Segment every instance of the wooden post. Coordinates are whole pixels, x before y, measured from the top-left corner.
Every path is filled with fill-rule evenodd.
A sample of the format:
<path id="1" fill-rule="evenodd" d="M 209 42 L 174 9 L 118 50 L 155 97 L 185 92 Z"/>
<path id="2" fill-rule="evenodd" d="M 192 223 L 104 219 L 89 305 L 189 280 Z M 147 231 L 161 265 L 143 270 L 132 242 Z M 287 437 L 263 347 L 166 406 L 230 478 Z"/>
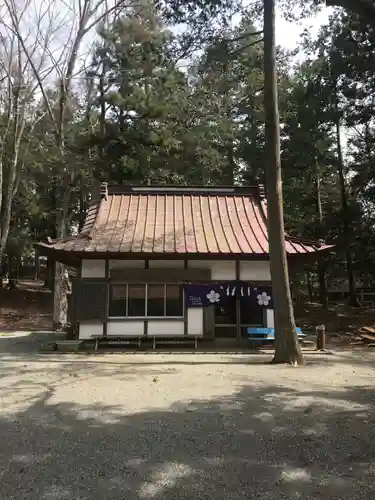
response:
<path id="1" fill-rule="evenodd" d="M 320 325 L 316 327 L 316 349 L 319 351 L 325 351 L 326 349 L 326 336 L 325 325 Z"/>
<path id="2" fill-rule="evenodd" d="M 106 289 L 106 293 L 104 298 L 105 302 L 105 315 L 103 323 L 103 336 L 105 337 L 107 336 L 108 322 L 109 311 L 110 291 L 110 276 L 109 265 L 109 261 L 108 257 L 105 261 L 105 271 Z"/>
<path id="3" fill-rule="evenodd" d="M 236 260 L 235 264 L 236 268 L 235 267 L 236 277 L 236 338 L 238 342 L 241 340 L 241 305 L 240 296 L 238 288 L 238 286 L 240 278 L 240 261 Z"/>

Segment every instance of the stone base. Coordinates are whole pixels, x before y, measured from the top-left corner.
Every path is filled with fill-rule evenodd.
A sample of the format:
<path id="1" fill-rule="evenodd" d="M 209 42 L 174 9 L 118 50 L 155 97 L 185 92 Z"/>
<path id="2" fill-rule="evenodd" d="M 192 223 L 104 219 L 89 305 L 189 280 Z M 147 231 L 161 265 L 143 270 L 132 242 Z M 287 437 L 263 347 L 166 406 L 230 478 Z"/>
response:
<path id="1" fill-rule="evenodd" d="M 62 352 L 78 352 L 82 343 L 82 341 L 76 340 L 68 340 L 64 341 L 60 341 L 56 343 L 57 349 L 57 351 Z"/>
<path id="2" fill-rule="evenodd" d="M 54 342 L 48 342 L 50 343 L 45 343 L 41 344 L 41 350 L 44 352 L 49 352 L 56 351 L 57 349 L 57 344 Z"/>

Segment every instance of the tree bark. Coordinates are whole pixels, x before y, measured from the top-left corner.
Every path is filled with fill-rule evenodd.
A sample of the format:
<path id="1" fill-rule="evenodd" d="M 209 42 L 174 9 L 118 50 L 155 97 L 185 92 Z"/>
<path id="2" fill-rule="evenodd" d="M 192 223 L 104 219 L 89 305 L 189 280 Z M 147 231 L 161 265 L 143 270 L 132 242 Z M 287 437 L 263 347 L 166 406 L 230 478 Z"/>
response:
<path id="1" fill-rule="evenodd" d="M 285 240 L 282 185 L 280 153 L 280 132 L 278 102 L 276 64 L 275 21 L 275 0 L 264 0 L 264 101 L 265 113 L 267 192 L 268 216 L 268 227 L 270 260 L 275 320 L 275 351 L 273 363 L 289 363 L 295 365 L 303 364 L 303 357 L 297 337 L 289 282 L 288 269 L 285 246 Z"/>
<path id="2" fill-rule="evenodd" d="M 8 118 L 8 123 L 6 127 L 6 132 L 1 139 L 2 145 L 0 153 L 0 262 L 4 253 L 8 238 L 10 227 L 10 223 L 13 201 L 18 188 L 17 174 L 20 167 L 19 162 L 20 147 L 26 123 L 20 108 L 21 90 L 21 82 L 17 85 L 11 86 L 12 95 L 9 104 L 10 108 Z M 5 169 L 5 155 L 9 155 L 9 151 L 6 150 L 5 146 L 8 140 L 11 140 L 10 158 L 6 160 L 7 166 Z M 18 58 L 17 60 L 20 82 L 22 73 L 21 64 L 21 57 L 18 50 Z M 8 138 L 8 130 L 10 133 Z"/>
<path id="3" fill-rule="evenodd" d="M 232 111 L 231 106 L 230 87 L 226 82 L 223 96 L 223 100 L 225 119 L 225 128 L 226 136 L 225 140 L 226 144 L 227 159 L 227 163 L 224 176 L 223 174 L 223 185 L 233 185 L 234 181 L 235 171 L 234 148 L 233 130 L 233 126 L 231 113 Z M 231 61 L 227 60 L 224 65 L 224 73 L 228 78 L 232 78 L 232 66 Z"/>
<path id="4" fill-rule="evenodd" d="M 307 271 L 306 273 L 306 277 L 308 294 L 309 302 L 313 302 L 314 298 L 313 292 L 313 288 L 311 280 L 311 275 L 310 271 Z"/>
<path id="5" fill-rule="evenodd" d="M 104 146 L 105 128 L 106 111 L 105 104 L 106 106 L 105 95 L 105 87 L 104 82 L 106 74 L 106 65 L 104 60 L 102 66 L 102 70 L 99 79 L 100 106 L 100 139 L 101 141 L 99 155 L 101 160 L 100 164 L 103 169 L 103 161 L 105 154 Z"/>
<path id="6" fill-rule="evenodd" d="M 349 303 L 354 307 L 361 307 L 357 297 L 354 273 L 352 256 L 350 247 L 351 239 L 350 217 L 349 214 L 348 200 L 344 169 L 344 165 L 341 142 L 341 124 L 339 115 L 337 113 L 336 126 L 337 152 L 338 158 L 338 173 L 340 188 L 343 219 L 343 231 L 346 259 L 346 263 L 349 291 Z"/>
<path id="7" fill-rule="evenodd" d="M 17 257 L 13 255 L 8 253 L 8 260 L 9 264 L 8 273 L 8 283 L 7 288 L 10 290 L 15 290 L 17 287 L 18 280 L 17 263 Z"/>
<path id="8" fill-rule="evenodd" d="M 66 287 L 64 283 L 65 279 L 66 269 L 64 265 L 60 262 L 56 261 L 55 264 L 54 280 L 53 299 L 53 329 L 59 331 L 64 329 L 67 324 L 68 301 Z M 67 236 L 67 224 L 69 208 L 70 195 L 70 191 L 68 183 L 65 180 L 62 185 L 62 197 L 56 229 L 57 234 L 57 238 L 61 239 Z M 61 156 L 64 161 L 65 153 L 65 145 L 63 141 L 61 144 Z"/>
<path id="9" fill-rule="evenodd" d="M 62 49 L 65 54 L 66 71 L 57 66 L 65 57 L 60 58 L 56 61 L 52 58 L 55 68 L 61 77 L 59 89 L 58 110 L 58 117 L 53 111 L 53 107 L 47 92 L 47 88 L 44 84 L 45 72 L 42 77 L 41 66 L 35 63 L 32 56 L 35 48 L 29 49 L 26 42 L 28 35 L 24 38 L 19 20 L 18 9 L 15 2 L 5 0 L 6 11 L 11 21 L 11 30 L 19 44 L 18 50 L 19 54 L 23 52 L 45 102 L 49 117 L 54 125 L 56 144 L 60 152 L 63 169 L 63 177 L 60 194 L 57 198 L 56 208 L 60 211 L 60 218 L 56 225 L 57 238 L 62 238 L 66 236 L 69 222 L 69 206 L 72 182 L 74 178 L 74 172 L 71 165 L 66 165 L 65 152 L 66 112 L 67 103 L 69 99 L 74 75 L 74 70 L 79 54 L 79 50 L 86 34 L 106 20 L 110 14 L 119 15 L 126 6 L 124 0 L 118 0 L 110 8 L 105 0 L 82 0 L 76 5 L 73 1 L 72 8 L 77 14 L 77 30 L 75 34 L 73 29 L 65 45 Z M 67 307 L 66 294 L 64 290 L 64 266 L 57 262 L 55 268 L 53 321 L 56 326 L 65 324 Z M 4 191 L 2 185 L 4 181 L 3 172 L 0 168 L 0 193 Z M 39 47 L 39 40 L 44 38 L 38 30 L 35 47 Z M 48 13 L 49 3 L 46 11 L 41 13 L 40 21 Z M 44 37 L 50 39 L 52 32 L 48 32 Z M 36 29 L 40 30 L 43 23 L 39 23 Z M 0 206 L 4 205 L 0 194 Z M 21 59 L 19 56 L 20 68 L 22 69 Z"/>
<path id="10" fill-rule="evenodd" d="M 53 329 L 57 331 L 61 331 L 66 327 L 68 319 L 67 317 L 68 313 L 68 303 L 67 292 L 66 287 L 64 283 L 64 278 L 66 270 L 65 266 L 59 262 L 55 262 L 54 283 L 53 308 Z"/>

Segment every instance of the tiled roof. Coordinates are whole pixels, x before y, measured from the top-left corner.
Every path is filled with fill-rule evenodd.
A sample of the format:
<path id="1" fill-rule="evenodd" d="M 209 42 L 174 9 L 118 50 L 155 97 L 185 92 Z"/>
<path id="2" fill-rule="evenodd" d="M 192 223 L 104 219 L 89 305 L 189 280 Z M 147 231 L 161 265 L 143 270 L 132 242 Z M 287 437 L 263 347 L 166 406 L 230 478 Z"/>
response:
<path id="1" fill-rule="evenodd" d="M 211 189 L 199 188 L 130 188 L 115 186 L 108 188 L 108 193 L 90 207 L 83 230 L 78 236 L 41 245 L 57 251 L 91 254 L 99 253 L 116 254 L 140 253 L 145 254 L 227 254 L 257 256 L 269 254 L 269 246 L 266 219 L 266 207 L 258 188 L 215 188 Z M 289 255 L 311 253 L 326 247 L 322 247 L 293 238 L 286 237 L 286 250 Z"/>

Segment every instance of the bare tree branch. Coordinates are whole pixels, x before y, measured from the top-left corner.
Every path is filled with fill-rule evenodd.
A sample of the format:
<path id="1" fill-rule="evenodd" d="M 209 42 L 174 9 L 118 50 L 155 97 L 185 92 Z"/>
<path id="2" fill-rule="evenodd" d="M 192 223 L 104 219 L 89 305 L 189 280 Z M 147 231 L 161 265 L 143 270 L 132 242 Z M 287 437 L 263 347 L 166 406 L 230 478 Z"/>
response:
<path id="1" fill-rule="evenodd" d="M 33 91 L 36 87 L 40 91 L 49 117 L 53 125 L 56 145 L 60 153 L 61 164 L 63 169 L 61 173 L 63 180 L 59 190 L 60 194 L 57 203 L 56 210 L 59 215 L 56 225 L 57 237 L 64 237 L 69 223 L 69 210 L 71 195 L 71 180 L 73 173 L 66 162 L 65 139 L 67 125 L 66 112 L 73 86 L 73 79 L 77 73 L 77 66 L 85 36 L 103 21 L 108 21 L 109 16 L 120 11 L 134 0 L 112 0 L 110 7 L 109 0 L 79 0 L 75 2 L 68 2 L 61 0 L 57 3 L 64 6 L 61 10 L 69 13 L 69 28 L 65 27 L 65 40 L 59 39 L 57 34 L 62 25 L 61 16 L 54 15 L 52 11 L 53 2 L 47 5 L 44 11 L 40 6 L 36 8 L 37 16 L 34 31 L 20 23 L 24 10 L 19 11 L 14 0 L 4 0 L 6 8 L 6 19 L 0 21 L 16 39 L 21 50 L 21 57 L 26 59 L 25 69 L 30 68 L 35 84 L 29 86 Z M 56 265 L 55 286 L 55 298 L 54 323 L 60 323 L 63 310 L 62 281 L 62 270 L 61 265 Z M 59 79 L 57 103 L 52 103 L 53 98 L 48 91 L 51 86 L 47 78 L 54 73 Z M 15 163 L 11 178 L 15 190 L 19 182 L 19 165 Z M 58 56 L 53 46 L 60 42 L 60 50 Z M 52 72 L 46 69 L 47 60 L 51 64 Z M 15 142 L 13 146 L 18 147 L 20 142 Z M 29 7 L 32 0 L 26 0 Z M 17 128 L 19 135 L 23 129 Z M 44 27 L 47 20 L 47 28 Z M 7 203 L 7 214 L 9 207 Z M 83 69 L 79 68 L 78 73 Z"/>
<path id="2" fill-rule="evenodd" d="M 264 39 L 258 39 L 258 40 L 240 47 L 237 49 L 229 53 L 229 54 L 231 57 L 246 50 L 247 49 L 264 41 Z"/>

